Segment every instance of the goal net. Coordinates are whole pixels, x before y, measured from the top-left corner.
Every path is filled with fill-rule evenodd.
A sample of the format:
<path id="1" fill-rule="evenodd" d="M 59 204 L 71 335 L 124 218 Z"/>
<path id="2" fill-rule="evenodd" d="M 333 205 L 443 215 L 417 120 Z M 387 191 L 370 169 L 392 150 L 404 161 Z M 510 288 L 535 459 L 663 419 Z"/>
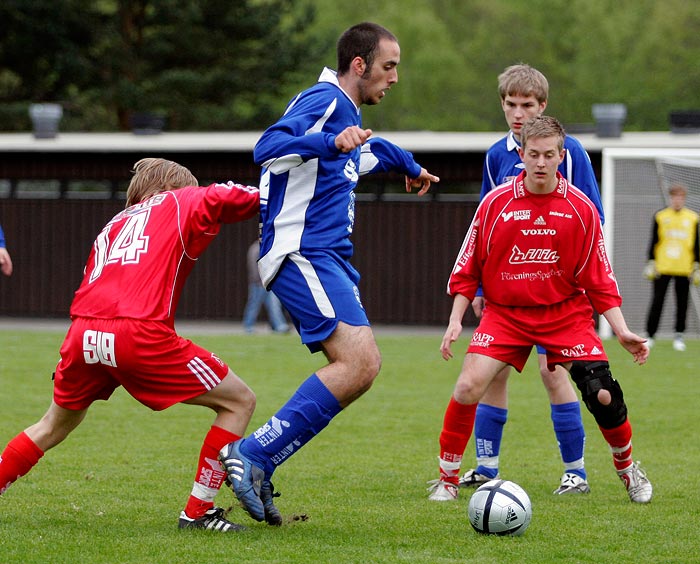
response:
<path id="1" fill-rule="evenodd" d="M 653 216 L 659 210 L 669 205 L 668 188 L 675 183 L 681 183 L 688 188 L 686 207 L 700 213 L 700 149 L 659 149 L 609 148 L 602 151 L 602 184 L 601 189 L 606 218 L 604 229 L 607 247 L 623 298 L 622 311 L 631 330 L 640 334 L 644 333 L 652 292 L 652 283 L 644 278 L 643 271 L 647 261 L 649 244 L 651 240 Z M 673 284 L 669 284 L 659 327 L 656 338 L 671 338 L 674 333 L 676 304 Z M 700 292 L 691 283 L 686 330 L 686 337 L 700 337 Z M 600 333 L 604 339 L 613 335 L 608 324 L 601 318 Z"/>

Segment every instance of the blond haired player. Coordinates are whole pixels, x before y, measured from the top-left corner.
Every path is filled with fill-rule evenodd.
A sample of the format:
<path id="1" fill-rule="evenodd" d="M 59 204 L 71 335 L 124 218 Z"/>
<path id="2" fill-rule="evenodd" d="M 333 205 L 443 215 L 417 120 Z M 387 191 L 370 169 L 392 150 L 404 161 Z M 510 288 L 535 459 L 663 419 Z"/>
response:
<path id="1" fill-rule="evenodd" d="M 522 128 L 520 156 L 526 169 L 514 179 L 489 193 L 482 201 L 468 231 L 449 280 L 448 291 L 454 298 L 448 326 L 441 344 L 441 354 L 446 360 L 452 357 L 452 345 L 461 334 L 463 317 L 482 281 L 487 280 L 483 293 L 488 304 L 474 333 L 445 415 L 440 439 L 439 478 L 430 485 L 430 500 L 449 501 L 457 498 L 461 459 L 472 432 L 477 404 L 496 375 L 508 365 L 521 372 L 533 346 L 539 344 L 545 349 L 549 368 L 560 365 L 569 371 L 575 359 L 581 368 L 570 372 L 611 450 L 615 468 L 633 502 L 644 503 L 651 501 L 652 485 L 632 458 L 632 432 L 621 388 L 612 376 L 604 349 L 592 319 L 592 306 L 607 319 L 621 344 L 640 365 L 646 362 L 649 352 L 644 339 L 628 329 L 620 308 L 622 300 L 606 253 L 601 224 L 595 206 L 583 193 L 565 180 L 557 170 L 564 156 L 564 129 L 554 117 L 541 116 L 530 119 Z"/>
<path id="2" fill-rule="evenodd" d="M 175 313 L 183 286 L 198 258 L 219 233 L 222 224 L 243 221 L 259 213 L 259 194 L 257 188 L 231 183 L 198 187 L 196 178 L 184 167 L 169 160 L 149 158 L 137 161 L 127 193 L 126 209 L 118 213 L 102 230 L 92 246 L 81 284 L 70 307 L 71 324 L 60 351 L 61 359 L 55 371 L 53 401 L 43 417 L 11 440 L 0 457 L 0 495 L 16 480 L 30 471 L 48 450 L 59 444 L 82 422 L 92 402 L 108 399 L 117 387 L 123 386 L 135 399 L 156 412 L 178 403 L 205 406 L 215 411 L 214 423 L 204 438 L 191 494 L 179 520 L 179 528 L 197 528 L 228 532 L 244 528 L 225 519 L 223 509 L 214 507 L 214 498 L 226 477 L 217 460 L 219 448 L 243 435 L 256 405 L 253 391 L 214 354 L 177 335 L 174 328 Z M 15 390 L 3 392 L 22 394 L 20 383 Z"/>

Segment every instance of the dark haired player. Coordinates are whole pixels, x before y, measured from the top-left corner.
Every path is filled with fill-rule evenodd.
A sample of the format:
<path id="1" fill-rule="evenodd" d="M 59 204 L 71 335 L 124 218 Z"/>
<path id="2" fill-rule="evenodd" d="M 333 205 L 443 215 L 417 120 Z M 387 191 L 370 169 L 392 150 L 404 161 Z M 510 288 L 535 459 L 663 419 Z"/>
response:
<path id="1" fill-rule="evenodd" d="M 437 178 L 416 163 L 410 153 L 383 139 L 371 137 L 372 130 L 362 128 L 360 106 L 378 104 L 398 79 L 400 48 L 394 34 L 374 23 L 362 23 L 345 30 L 337 44 L 337 72 L 324 68 L 316 84 L 293 98 L 282 117 L 266 130 L 254 149 L 254 160 L 262 165 L 261 188 L 261 256 L 258 264 L 263 284 L 277 295 L 293 320 L 304 344 L 313 352 L 322 351 L 329 362 L 306 379 L 287 402 L 265 424 L 245 438 L 222 449 L 220 456 L 237 497 L 255 520 L 275 521 L 270 480 L 275 469 L 323 430 L 337 414 L 369 389 L 380 369 L 381 357 L 358 292 L 359 275 L 350 262 L 353 251 L 351 238 L 355 216 L 355 188 L 362 174 L 391 170 L 406 175 L 406 189 L 418 188 L 421 196 Z"/>

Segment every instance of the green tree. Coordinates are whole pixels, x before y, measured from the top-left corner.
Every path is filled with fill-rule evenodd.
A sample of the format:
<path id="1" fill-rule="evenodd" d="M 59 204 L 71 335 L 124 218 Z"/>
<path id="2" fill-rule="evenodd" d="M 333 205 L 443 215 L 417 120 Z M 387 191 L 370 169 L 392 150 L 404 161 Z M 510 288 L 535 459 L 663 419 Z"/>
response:
<path id="1" fill-rule="evenodd" d="M 269 120 L 270 112 L 275 109 L 288 72 L 304 66 L 303 53 L 313 52 L 303 30 L 303 24 L 313 18 L 313 11 L 308 5 L 294 9 L 285 1 L 171 0 L 120 1 L 116 20 L 119 24 L 116 35 L 103 45 L 103 54 L 108 63 L 107 91 L 120 119 L 120 127 L 126 127 L 126 118 L 132 111 L 153 111 L 167 114 L 171 127 L 178 130 L 255 128 Z"/>
<path id="2" fill-rule="evenodd" d="M 700 3 L 682 0 L 531 0 L 403 0 L 338 2 L 334 0 L 60 0 L 4 0 L 0 5 L 0 129 L 8 130 L 29 129 L 27 107 L 30 102 L 53 101 L 64 104 L 63 130 L 125 130 L 134 111 L 166 113 L 170 130 L 213 130 L 262 129 L 274 121 L 294 94 L 314 81 L 323 65 L 335 67 L 335 43 L 342 30 L 368 18 L 388 27 L 398 36 L 402 50 L 400 80 L 385 103 L 363 109 L 366 125 L 378 130 L 500 131 L 506 128 L 497 98 L 497 75 L 508 65 L 523 61 L 546 73 L 551 89 L 548 112 L 567 123 L 592 123 L 591 105 L 602 102 L 621 102 L 628 106 L 627 130 L 666 130 L 669 110 L 700 108 Z"/>
<path id="3" fill-rule="evenodd" d="M 259 128 L 270 121 L 270 113 L 278 114 L 289 81 L 312 60 L 323 43 L 306 32 L 307 24 L 313 20 L 314 10 L 307 2 L 290 3 L 283 0 L 130 0 L 65 0 L 59 3 L 48 0 L 23 1 L 9 0 L 0 7 L 0 17 L 12 33 L 0 43 L 0 96 L 25 108 L 32 101 L 58 101 L 66 108 L 66 127 L 88 130 L 129 128 L 129 117 L 135 112 L 153 112 L 166 114 L 171 128 L 182 130 L 202 130 Z"/>
<path id="4" fill-rule="evenodd" d="M 97 80 L 95 65 L 85 47 L 93 42 L 97 26 L 91 2 L 87 0 L 65 0 L 60 3 L 49 0 L 35 0 L 31 2 L 20 0 L 5 0 L 0 5 L 0 20 L 4 29 L 0 43 L 0 127 L 11 130 L 26 129 L 28 125 L 27 106 L 29 102 L 66 102 L 65 92 L 75 90 L 77 84 L 87 85 Z"/>

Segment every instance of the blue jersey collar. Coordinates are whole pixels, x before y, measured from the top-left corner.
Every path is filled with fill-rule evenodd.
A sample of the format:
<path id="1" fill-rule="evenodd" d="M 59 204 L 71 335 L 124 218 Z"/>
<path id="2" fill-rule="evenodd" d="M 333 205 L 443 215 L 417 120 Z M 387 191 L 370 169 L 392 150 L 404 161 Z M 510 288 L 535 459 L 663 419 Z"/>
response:
<path id="1" fill-rule="evenodd" d="M 355 103 L 352 99 L 343 88 L 339 84 L 336 71 L 331 69 L 325 66 L 319 77 L 318 82 L 321 83 L 328 83 L 332 84 L 342 91 L 344 95 L 349 99 L 359 114 L 359 108 L 355 104 Z"/>

